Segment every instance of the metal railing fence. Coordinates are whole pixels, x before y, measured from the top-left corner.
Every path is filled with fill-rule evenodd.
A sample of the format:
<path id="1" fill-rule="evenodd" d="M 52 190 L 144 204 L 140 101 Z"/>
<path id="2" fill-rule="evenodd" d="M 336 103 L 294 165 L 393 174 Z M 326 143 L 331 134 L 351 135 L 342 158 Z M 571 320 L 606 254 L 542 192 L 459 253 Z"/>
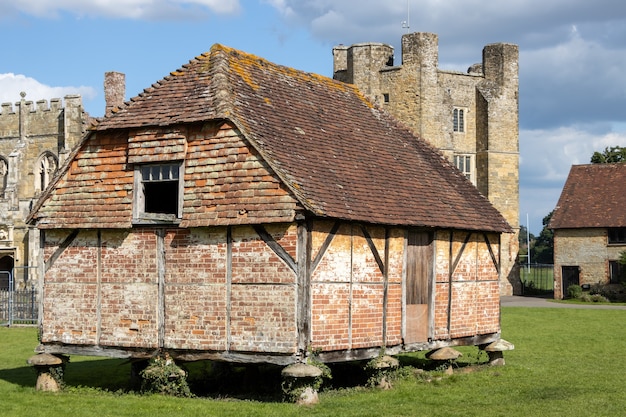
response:
<path id="1" fill-rule="evenodd" d="M 0 301 L 0 325 L 4 326 L 23 325 L 30 325 L 37 324 L 38 320 L 38 314 L 37 295 L 34 285 L 30 288 L 20 289 L 15 289 L 15 285 L 12 271 L 0 271 Z"/>
<path id="2" fill-rule="evenodd" d="M 531 264 L 529 265 L 520 265 L 520 278 L 522 285 L 522 295 L 531 296 L 538 296 L 553 297 L 554 287 L 553 264 Z"/>

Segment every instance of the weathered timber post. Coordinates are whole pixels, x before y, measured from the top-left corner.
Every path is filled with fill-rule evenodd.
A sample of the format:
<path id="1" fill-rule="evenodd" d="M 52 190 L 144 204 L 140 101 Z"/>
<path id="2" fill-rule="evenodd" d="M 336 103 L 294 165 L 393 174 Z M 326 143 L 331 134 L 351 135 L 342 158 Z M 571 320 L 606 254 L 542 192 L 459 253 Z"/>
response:
<path id="1" fill-rule="evenodd" d="M 33 366 L 37 373 L 36 390 L 41 391 L 57 392 L 61 390 L 64 384 L 63 379 L 63 374 L 65 366 L 69 359 L 64 356 L 57 356 L 47 353 L 43 353 L 32 356 L 27 361 L 27 363 Z"/>
<path id="2" fill-rule="evenodd" d="M 301 405 L 309 405 L 319 403 L 318 392 L 319 387 L 321 384 L 322 370 L 315 366 L 302 363 L 297 363 L 288 366 L 282 370 L 281 374 L 283 378 L 283 382 L 282 387 L 287 399 Z"/>

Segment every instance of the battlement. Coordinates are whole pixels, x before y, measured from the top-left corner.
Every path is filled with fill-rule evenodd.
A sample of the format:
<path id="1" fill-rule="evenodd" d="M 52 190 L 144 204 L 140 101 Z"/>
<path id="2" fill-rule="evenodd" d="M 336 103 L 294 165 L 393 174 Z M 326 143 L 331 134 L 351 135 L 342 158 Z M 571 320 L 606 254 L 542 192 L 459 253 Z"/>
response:
<path id="1" fill-rule="evenodd" d="M 82 131 L 83 117 L 82 99 L 80 95 L 66 95 L 63 100 L 59 98 L 54 98 L 49 101 L 45 100 L 39 100 L 35 102 L 25 99 L 25 93 L 20 101 L 14 103 L 1 103 L 0 108 L 0 138 L 17 138 L 21 136 L 20 131 L 26 136 L 33 137 L 44 135 L 59 135 L 59 117 L 65 118 L 65 129 L 71 128 L 73 130 Z M 72 127 L 76 123 L 76 128 Z"/>
<path id="2" fill-rule="evenodd" d="M 8 102 L 2 103 L 0 106 L 0 117 L 9 115 L 13 115 L 19 112 L 21 106 L 25 113 L 39 113 L 58 112 L 64 109 L 65 107 L 70 108 L 80 107 L 82 104 L 82 99 L 80 95 L 66 95 L 64 98 L 65 106 L 64 108 L 61 98 L 54 98 L 50 99 L 50 102 L 44 99 L 34 102 L 30 100 L 22 100 L 14 103 Z"/>

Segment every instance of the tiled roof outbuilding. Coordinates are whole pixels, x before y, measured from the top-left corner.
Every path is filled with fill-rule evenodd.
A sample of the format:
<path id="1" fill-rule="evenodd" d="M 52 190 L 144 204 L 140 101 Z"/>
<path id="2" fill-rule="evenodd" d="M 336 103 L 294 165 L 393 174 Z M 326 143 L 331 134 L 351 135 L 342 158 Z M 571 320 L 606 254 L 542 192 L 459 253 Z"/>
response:
<path id="1" fill-rule="evenodd" d="M 97 226 L 100 218 L 104 228 L 129 224 L 131 219 L 105 222 L 112 209 L 130 217 L 132 200 L 123 194 L 132 192 L 132 171 L 126 164 L 129 157 L 128 131 L 146 128 L 168 127 L 224 120 L 232 124 L 240 131 L 246 143 L 267 165 L 301 207 L 317 216 L 380 224 L 504 232 L 511 230 L 504 218 L 478 190 L 439 153 L 385 112 L 373 105 L 356 87 L 321 76 L 278 65 L 252 55 L 220 45 L 214 45 L 210 52 L 197 57 L 102 119 L 86 137 L 51 188 L 47 190 L 31 215 L 52 227 L 64 227 L 63 221 L 54 218 L 70 200 L 87 199 L 85 209 L 91 208 L 90 226 Z M 94 173 L 103 161 L 81 161 L 81 155 L 88 147 L 108 147 L 110 166 L 96 177 Z M 74 175 L 74 186 L 64 180 L 71 166 L 75 172 L 83 172 L 83 177 Z M 170 150 L 177 152 L 182 149 L 173 140 Z M 69 193 L 69 186 L 75 187 L 76 192 Z M 182 224 L 186 222 L 184 210 Z"/>
<path id="2" fill-rule="evenodd" d="M 598 164 L 576 165 L 572 166 L 569 174 L 549 224 L 549 229 L 589 228 L 626 227 L 626 163 L 617 163 L 613 164 Z"/>

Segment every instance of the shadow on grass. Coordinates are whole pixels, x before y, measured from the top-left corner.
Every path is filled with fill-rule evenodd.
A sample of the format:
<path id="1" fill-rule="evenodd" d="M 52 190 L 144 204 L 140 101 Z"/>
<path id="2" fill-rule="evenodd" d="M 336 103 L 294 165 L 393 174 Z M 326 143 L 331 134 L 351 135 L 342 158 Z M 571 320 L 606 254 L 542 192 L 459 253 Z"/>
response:
<path id="1" fill-rule="evenodd" d="M 66 386 L 71 386 L 78 387 L 83 386 L 101 389 L 111 391 L 129 391 L 133 389 L 131 385 L 131 364 L 128 360 L 122 359 L 79 359 L 73 360 L 70 357 L 70 362 L 67 363 L 64 375 L 64 379 Z"/>
<path id="2" fill-rule="evenodd" d="M 269 365 L 239 365 L 204 361 L 181 364 L 188 374 L 188 382 L 193 394 L 199 397 L 220 399 L 227 398 L 268 402 L 282 401 L 281 376 L 282 367 Z M 86 357 L 71 357 L 64 370 L 64 382 L 66 388 L 90 388 L 113 392 L 140 392 L 140 386 L 137 379 L 133 379 L 131 371 L 132 366 L 130 360 L 120 359 L 105 359 Z M 25 366 L 8 369 L 0 369 L 0 380 L 24 387 L 35 387 L 37 375 L 35 369 L 31 366 Z"/>
<path id="3" fill-rule="evenodd" d="M 279 402 L 283 399 L 281 366 L 258 364 L 243 365 L 206 361 L 199 361 L 180 365 L 188 374 L 188 382 L 192 393 L 196 396 L 205 398 L 249 400 L 264 402 Z M 131 376 L 131 361 L 123 359 L 106 359 L 86 357 L 72 357 L 66 365 L 64 373 L 64 381 L 67 388 L 91 388 L 114 392 L 140 392 L 140 387 Z M 367 386 L 369 376 L 365 369 L 366 362 L 350 362 L 329 364 L 333 378 L 324 382 L 323 390 L 332 390 Z M 25 387 L 35 387 L 36 372 L 30 365 L 16 368 L 0 370 L 0 379 Z M 433 370 L 435 364 L 421 355 L 411 354 L 398 355 L 400 367 L 410 367 L 414 369 Z M 454 368 L 463 368 L 469 364 L 457 363 Z"/>
<path id="4" fill-rule="evenodd" d="M 113 359 L 102 359 L 100 360 L 84 360 L 70 361 L 66 366 L 64 373 L 64 379 L 66 386 L 73 387 L 86 386 L 110 391 L 129 390 L 130 386 L 130 364 L 128 361 Z M 35 369 L 31 366 L 25 365 L 26 366 L 9 369 L 0 369 L 0 379 L 10 383 L 26 387 L 34 387 L 36 382 L 37 376 Z"/>
<path id="5" fill-rule="evenodd" d="M 16 368 L 8 369 L 0 369 L 0 379 L 12 384 L 18 385 L 24 387 L 34 387 L 36 380 L 36 372 L 32 367 L 28 366 L 24 366 Z"/>

